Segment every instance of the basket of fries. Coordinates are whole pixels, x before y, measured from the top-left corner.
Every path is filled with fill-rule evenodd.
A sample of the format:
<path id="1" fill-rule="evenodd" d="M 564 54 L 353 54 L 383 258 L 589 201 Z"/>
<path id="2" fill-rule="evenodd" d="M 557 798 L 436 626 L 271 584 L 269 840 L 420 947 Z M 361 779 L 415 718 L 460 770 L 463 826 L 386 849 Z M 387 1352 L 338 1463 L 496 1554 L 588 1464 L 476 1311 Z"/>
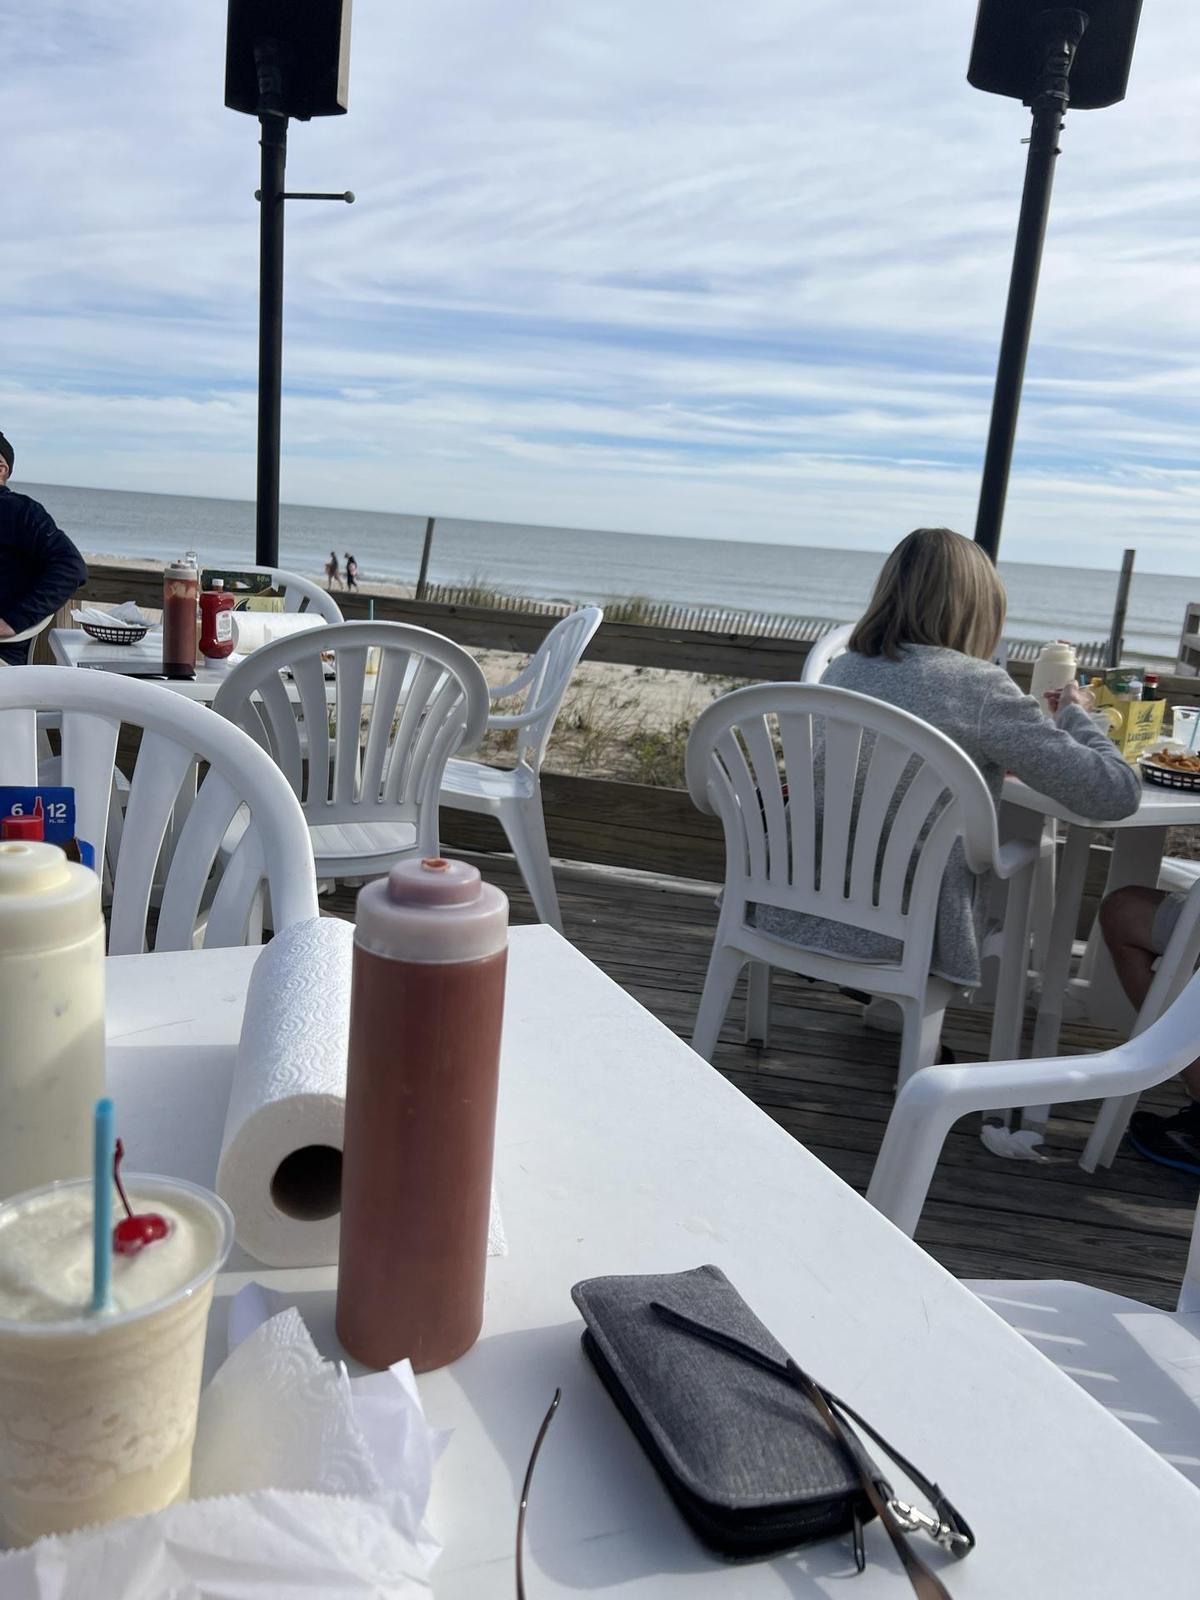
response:
<path id="1" fill-rule="evenodd" d="M 1138 762 L 1145 780 L 1153 784 L 1177 790 L 1192 791 L 1200 790 L 1200 755 L 1181 750 L 1162 749 L 1139 757 Z"/>

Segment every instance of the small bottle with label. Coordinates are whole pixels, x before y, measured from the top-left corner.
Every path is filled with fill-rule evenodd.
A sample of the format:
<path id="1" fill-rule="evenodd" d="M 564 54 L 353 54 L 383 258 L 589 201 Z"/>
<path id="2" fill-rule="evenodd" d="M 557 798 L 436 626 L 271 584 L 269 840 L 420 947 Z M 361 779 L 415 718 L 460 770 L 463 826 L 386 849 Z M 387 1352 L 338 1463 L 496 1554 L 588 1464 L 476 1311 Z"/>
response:
<path id="1" fill-rule="evenodd" d="M 200 652 L 211 665 L 226 661 L 234 649 L 233 616 L 235 601 L 233 594 L 226 591 L 222 580 L 215 579 L 211 590 L 204 592 L 200 597 L 201 623 Z"/>

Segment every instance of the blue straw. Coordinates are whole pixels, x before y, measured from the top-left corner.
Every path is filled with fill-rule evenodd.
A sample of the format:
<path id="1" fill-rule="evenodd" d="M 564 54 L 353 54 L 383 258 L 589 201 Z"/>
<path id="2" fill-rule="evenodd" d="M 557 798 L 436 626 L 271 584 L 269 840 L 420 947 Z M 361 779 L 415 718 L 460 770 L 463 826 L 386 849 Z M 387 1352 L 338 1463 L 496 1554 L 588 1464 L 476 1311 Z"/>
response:
<path id="1" fill-rule="evenodd" d="M 94 1128 L 94 1237 L 92 1313 L 102 1313 L 111 1309 L 113 1170 L 115 1147 L 114 1110 L 112 1099 L 102 1098 L 96 1102 Z"/>
<path id="2" fill-rule="evenodd" d="M 1188 752 L 1194 752 L 1197 735 L 1200 730 L 1200 715 L 1193 716 L 1191 732 L 1188 743 Z"/>

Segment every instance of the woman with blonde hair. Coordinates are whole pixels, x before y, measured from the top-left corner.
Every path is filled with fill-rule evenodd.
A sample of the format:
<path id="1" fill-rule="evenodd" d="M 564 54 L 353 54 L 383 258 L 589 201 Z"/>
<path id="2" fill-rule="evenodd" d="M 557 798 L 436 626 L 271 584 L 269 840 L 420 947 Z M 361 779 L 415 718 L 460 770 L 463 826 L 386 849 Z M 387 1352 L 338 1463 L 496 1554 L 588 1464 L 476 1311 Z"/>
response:
<path id="1" fill-rule="evenodd" d="M 1091 819 L 1113 820 L 1133 814 L 1140 800 L 1141 781 L 1114 744 L 1086 715 L 1091 696 L 1072 683 L 1046 697 L 1051 718 L 992 659 L 1000 644 L 1007 603 L 1002 579 L 980 545 L 946 528 L 920 528 L 909 534 L 886 558 L 867 609 L 850 638 L 847 652 L 830 663 L 822 683 L 877 698 L 924 720 L 954 740 L 977 765 L 993 797 L 998 801 L 1006 772 Z M 974 907 L 975 878 L 956 845 L 943 880 L 932 971 L 960 986 L 972 987 L 980 981 L 979 934 Z M 861 960 L 895 960 L 895 941 L 867 930 L 761 905 L 756 921 L 761 931 L 810 947 Z"/>

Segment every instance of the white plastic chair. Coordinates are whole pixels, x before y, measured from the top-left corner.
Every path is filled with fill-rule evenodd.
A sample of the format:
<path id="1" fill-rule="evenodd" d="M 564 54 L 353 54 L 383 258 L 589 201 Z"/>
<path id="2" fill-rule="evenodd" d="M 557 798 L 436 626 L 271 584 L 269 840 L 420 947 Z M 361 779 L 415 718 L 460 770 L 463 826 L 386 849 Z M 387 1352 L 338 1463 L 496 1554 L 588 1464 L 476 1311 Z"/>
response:
<path id="1" fill-rule="evenodd" d="M 288 570 L 264 566 L 251 566 L 245 567 L 238 565 L 237 571 L 252 574 L 265 574 L 271 577 L 273 587 L 282 593 L 284 614 L 311 611 L 319 614 L 326 623 L 335 624 L 344 621 L 343 614 L 332 595 L 311 580 Z"/>
<path id="2" fill-rule="evenodd" d="M 807 684 L 819 683 L 831 662 L 846 652 L 849 646 L 849 641 L 857 624 L 850 623 L 836 626 L 814 642 L 804 662 L 800 681 Z"/>
<path id="3" fill-rule="evenodd" d="M 0 784 L 30 785 L 38 781 L 37 714 L 59 712 L 62 746 L 60 781 L 75 790 L 77 836 L 105 853 L 112 883 L 108 951 L 115 956 L 145 949 L 150 901 L 162 889 L 153 948 L 157 951 L 254 943 L 261 935 L 262 893 L 268 892 L 275 930 L 318 914 L 312 852 L 300 807 L 272 762 L 242 732 L 162 686 L 115 676 L 49 665 L 0 676 Z M 117 742 L 123 723 L 143 730 L 123 820 L 112 798 Z M 217 860 L 228 826 L 240 810 L 247 818 L 237 850 L 221 865 Z M 208 768 L 197 787 L 197 763 Z"/>
<path id="4" fill-rule="evenodd" d="M 685 757 L 689 792 L 699 809 L 719 815 L 725 834 L 726 874 L 720 916 L 692 1042 L 702 1057 L 710 1058 L 741 967 L 752 962 L 747 1012 L 747 1038 L 767 1038 L 771 965 L 894 1000 L 904 1015 L 899 1082 L 935 1061 L 945 1007 L 957 989 L 930 973 L 940 888 L 952 847 L 960 841 L 970 871 L 1009 879 L 1009 947 L 1001 964 L 992 1047 L 1015 1055 L 1023 1016 L 1030 885 L 1036 848 L 1026 844 L 999 846 L 993 801 L 978 768 L 952 740 L 914 716 L 868 696 L 818 685 L 772 684 L 734 691 L 705 709 L 692 730 Z M 760 931 L 748 919 L 751 904 L 806 914 L 891 938 L 901 947 L 895 964 L 860 961 L 808 949 Z M 860 774 L 863 781 L 853 827 L 854 798 Z"/>
<path id="5" fill-rule="evenodd" d="M 405 856 L 438 854 L 438 797 L 445 765 L 453 751 L 473 748 L 484 735 L 489 705 L 487 684 L 479 664 L 463 647 L 425 628 L 388 622 L 346 622 L 282 638 L 245 657 L 219 689 L 212 708 L 244 729 L 273 757 L 304 810 L 320 880 L 377 877 Z M 331 699 L 322 653 L 333 655 Z"/>
<path id="6" fill-rule="evenodd" d="M 1200 1487 L 1200 1213 L 1198 1209 L 1176 1314 L 1172 1315 L 1116 1294 L 1067 1281 L 971 1281 L 970 1287 L 1054 1362 Z M 1157 1021 L 1113 1050 L 1093 1055 L 928 1068 L 903 1087 L 894 1105 L 866 1198 L 908 1235 L 915 1231 L 943 1143 L 954 1121 L 973 1111 L 1051 1101 L 1061 1103 L 1119 1094 L 1165 1080 L 1194 1059 L 1200 1034 L 1200 977 L 1197 973 Z"/>
<path id="7" fill-rule="evenodd" d="M 513 769 L 500 769 L 474 761 L 450 759 L 442 784 L 442 806 L 494 815 L 503 827 L 540 920 L 561 932 L 562 926 L 546 835 L 540 786 L 542 760 L 572 674 L 603 619 L 603 609 L 589 605 L 570 614 L 552 628 L 529 663 L 512 681 L 489 690 L 492 703 L 524 696 L 519 712 L 488 716 L 489 730 L 515 730 L 517 763 Z"/>
<path id="8" fill-rule="evenodd" d="M 971 1112 L 1129 1096 L 1167 1080 L 1195 1059 L 1200 1038 L 1200 974 L 1191 976 L 1171 1005 L 1142 1031 L 1110 1051 L 1088 1055 L 931 1067 L 902 1089 L 893 1108 L 868 1189 L 868 1199 L 908 1234 L 913 1232 L 926 1197 L 944 1140 L 953 1124 Z M 1196 936 L 1196 928 L 1184 929 L 1181 918 L 1170 945 L 1190 943 Z"/>

